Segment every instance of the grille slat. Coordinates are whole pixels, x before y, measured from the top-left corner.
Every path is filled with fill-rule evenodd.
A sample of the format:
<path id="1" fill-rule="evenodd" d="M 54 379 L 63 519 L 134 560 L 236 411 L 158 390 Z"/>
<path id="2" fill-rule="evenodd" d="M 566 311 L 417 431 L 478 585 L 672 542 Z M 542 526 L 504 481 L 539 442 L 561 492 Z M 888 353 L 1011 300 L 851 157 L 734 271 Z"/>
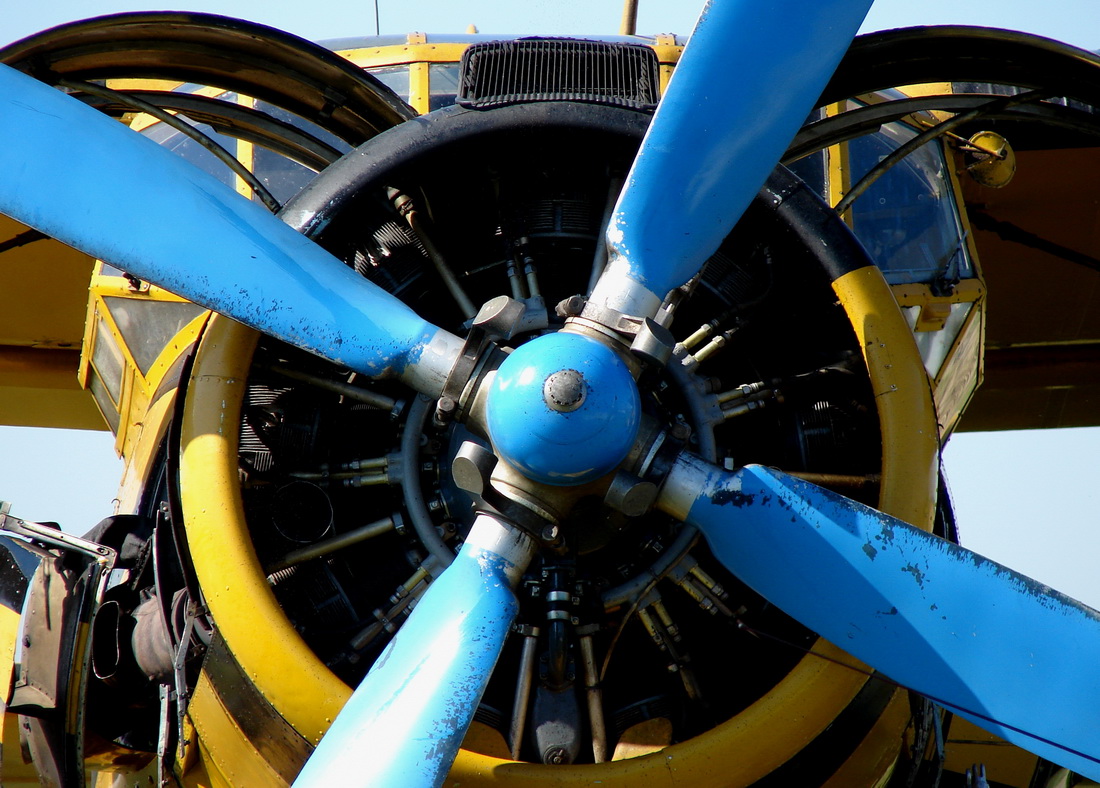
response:
<path id="1" fill-rule="evenodd" d="M 463 55 L 460 68 L 458 104 L 465 107 L 486 108 L 511 104 L 544 101 L 572 101 L 607 104 L 643 110 L 654 109 L 659 99 L 659 67 L 655 51 L 643 45 L 558 39 L 521 39 L 479 43 L 468 48 Z"/>

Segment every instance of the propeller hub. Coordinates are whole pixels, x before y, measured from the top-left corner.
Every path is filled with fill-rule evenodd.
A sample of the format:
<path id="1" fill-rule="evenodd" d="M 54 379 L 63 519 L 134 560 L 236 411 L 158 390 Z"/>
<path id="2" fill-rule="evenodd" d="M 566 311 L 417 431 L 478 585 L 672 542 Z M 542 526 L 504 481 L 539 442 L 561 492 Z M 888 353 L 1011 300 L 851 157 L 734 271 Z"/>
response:
<path id="1" fill-rule="evenodd" d="M 551 374 L 547 377 L 543 386 L 543 395 L 546 405 L 552 410 L 564 413 L 575 411 L 583 404 L 587 394 L 587 389 L 583 374 L 574 369 L 565 369 Z"/>
<path id="2" fill-rule="evenodd" d="M 620 464 L 636 440 L 640 419 L 640 399 L 637 386 L 626 364 L 611 348 L 587 336 L 565 332 L 543 335 L 519 347 L 502 363 L 488 392 L 486 409 L 489 434 L 498 455 L 530 479 L 557 486 L 584 484 L 607 474 Z"/>

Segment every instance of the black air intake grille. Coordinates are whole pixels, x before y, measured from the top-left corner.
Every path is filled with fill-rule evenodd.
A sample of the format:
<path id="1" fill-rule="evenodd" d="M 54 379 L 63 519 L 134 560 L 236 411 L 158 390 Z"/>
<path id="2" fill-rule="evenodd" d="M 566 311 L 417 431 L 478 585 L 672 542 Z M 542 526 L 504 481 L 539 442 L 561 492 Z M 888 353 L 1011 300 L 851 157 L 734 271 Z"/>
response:
<path id="1" fill-rule="evenodd" d="M 522 39 L 474 44 L 463 53 L 460 69 L 458 104 L 466 107 L 485 108 L 509 104 L 539 101 L 574 101 L 608 104 L 637 109 L 652 109 L 659 101 L 659 68 L 655 52 L 648 47 L 640 45 L 556 39 Z"/>

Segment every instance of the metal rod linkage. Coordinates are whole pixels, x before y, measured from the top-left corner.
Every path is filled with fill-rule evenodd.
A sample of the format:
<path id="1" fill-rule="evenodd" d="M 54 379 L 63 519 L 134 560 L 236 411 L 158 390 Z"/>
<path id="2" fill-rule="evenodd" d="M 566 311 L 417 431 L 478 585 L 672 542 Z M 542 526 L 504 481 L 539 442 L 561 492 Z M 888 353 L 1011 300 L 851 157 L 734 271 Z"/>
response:
<path id="1" fill-rule="evenodd" d="M 265 570 L 268 575 L 297 564 L 323 556 L 382 534 L 394 529 L 401 520 L 400 515 L 395 514 L 317 543 L 290 552 Z"/>
<path id="2" fill-rule="evenodd" d="M 693 354 L 697 363 L 701 363 L 714 355 L 727 344 L 737 329 L 730 329 L 712 338 L 709 343 L 702 348 L 697 352 Z"/>
<path id="3" fill-rule="evenodd" d="M 399 586 L 389 600 L 392 606 L 386 610 L 378 608 L 373 611 L 376 621 L 365 628 L 350 641 L 351 648 L 356 651 L 361 651 L 371 644 L 384 631 L 393 634 L 397 629 L 397 618 L 410 612 L 415 603 L 427 590 L 431 574 L 427 566 L 421 565 L 406 582 Z"/>
<path id="4" fill-rule="evenodd" d="M 727 597 L 725 589 L 706 573 L 691 556 L 687 556 L 669 572 L 669 578 L 675 582 L 705 610 L 713 615 L 719 613 L 729 617 L 735 615 L 724 602 Z"/>
<path id="5" fill-rule="evenodd" d="M 608 256 L 605 230 L 610 223 L 618 197 L 623 185 L 623 178 L 617 176 L 610 179 L 605 207 L 599 227 L 596 246 L 594 251 L 587 293 L 591 293 L 600 277 L 606 265 Z"/>
<path id="6" fill-rule="evenodd" d="M 525 281 L 521 273 L 519 265 L 513 260 L 508 260 L 506 264 L 506 271 L 512 292 L 512 296 L 515 300 L 522 301 L 526 300 L 527 296 L 525 286 Z"/>
<path id="7" fill-rule="evenodd" d="M 524 270 L 529 294 L 531 298 L 538 298 L 541 294 L 538 281 L 536 267 L 533 261 L 527 257 L 524 264 Z"/>
<path id="8" fill-rule="evenodd" d="M 524 640 L 517 679 L 516 691 L 509 734 L 510 757 L 514 760 L 518 760 L 525 728 L 527 714 L 533 681 L 536 658 L 539 629 L 528 625 L 517 625 L 514 631 L 523 636 Z"/>
<path id="9" fill-rule="evenodd" d="M 276 364 L 264 365 L 259 366 L 280 376 L 308 383 L 325 390 L 342 395 L 350 399 L 394 413 L 398 409 L 399 401 L 395 399 L 356 385 L 331 380 Z"/>
<path id="10" fill-rule="evenodd" d="M 664 606 L 659 593 L 654 588 L 641 602 L 637 611 L 637 616 L 653 641 L 662 652 L 666 652 L 670 661 L 668 670 L 679 674 L 686 693 L 691 700 L 698 700 L 701 696 L 700 687 L 689 665 L 690 658 L 679 644 L 682 639 L 679 629 Z"/>
<path id="11" fill-rule="evenodd" d="M 681 343 L 685 349 L 689 350 L 694 347 L 700 342 L 704 340 L 709 339 L 717 328 L 718 322 L 716 319 L 702 325 L 686 338 Z"/>
<path id="12" fill-rule="evenodd" d="M 737 399 L 748 398 L 761 393 L 778 384 L 778 380 L 771 381 L 760 381 L 750 384 L 743 384 L 731 389 L 717 394 L 716 396 L 719 403 L 725 403 Z"/>
<path id="13" fill-rule="evenodd" d="M 55 548 L 77 552 L 86 556 L 96 562 L 109 568 L 113 565 L 117 555 L 115 550 L 96 543 L 66 533 L 55 527 L 31 521 L 24 520 L 10 515 L 10 502 L 0 501 L 0 530 L 15 534 L 28 539 L 32 539 Z"/>
<path id="14" fill-rule="evenodd" d="M 608 744 L 606 723 L 603 711 L 602 692 L 600 687 L 591 633 L 597 629 L 597 625 L 591 624 L 577 629 L 579 645 L 581 652 L 592 740 L 593 759 L 595 763 L 602 763 L 607 761 Z"/>
<path id="15" fill-rule="evenodd" d="M 443 256 L 432 240 L 420 219 L 418 210 L 410 197 L 391 187 L 387 189 L 387 195 L 422 245 L 430 260 L 457 304 L 465 319 L 469 320 L 475 316 L 477 311 Z"/>
<path id="16" fill-rule="evenodd" d="M 351 475 L 346 478 L 339 479 L 342 485 L 346 487 L 357 488 L 367 486 L 382 485 L 389 484 L 391 480 L 388 473 L 378 473 L 376 474 L 359 474 Z"/>
<path id="17" fill-rule="evenodd" d="M 384 479 L 388 477 L 387 469 L 391 460 L 388 456 L 349 461 L 338 465 L 331 470 L 328 463 L 323 463 L 318 471 L 308 471 L 292 472 L 288 474 L 297 479 L 313 481 L 342 480 L 348 480 L 366 476 L 380 476 Z"/>
<path id="18" fill-rule="evenodd" d="M 881 474 L 847 474 L 819 473 L 803 471 L 786 471 L 789 475 L 826 488 L 841 488 L 857 490 L 878 485 L 881 481 Z"/>

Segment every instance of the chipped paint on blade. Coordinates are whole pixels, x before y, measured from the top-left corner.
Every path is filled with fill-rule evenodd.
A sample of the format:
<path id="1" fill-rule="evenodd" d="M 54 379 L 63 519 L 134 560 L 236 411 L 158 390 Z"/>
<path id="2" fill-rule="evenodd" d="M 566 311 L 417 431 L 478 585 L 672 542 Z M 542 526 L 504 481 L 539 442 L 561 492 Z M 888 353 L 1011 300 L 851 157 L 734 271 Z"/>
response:
<path id="1" fill-rule="evenodd" d="M 439 331 L 412 310 L 268 213 L 263 207 L 244 198 L 204 172 L 101 113 L 9 67 L 0 65 L 0 168 L 6 180 L 0 194 L 1 212 L 138 277 L 260 330 L 373 377 L 404 373 L 408 365 L 420 359 Z"/>
<path id="2" fill-rule="evenodd" d="M 349 775 L 354 775 L 354 784 L 379 788 L 431 788 L 443 782 L 458 751 L 494 667 L 519 605 L 512 589 L 534 553 L 533 542 L 525 534 L 485 515 L 478 515 L 470 535 L 452 564 L 431 584 L 407 620 L 345 706 L 294 783 L 294 788 L 326 788 L 333 785 L 348 785 Z"/>
<path id="3" fill-rule="evenodd" d="M 834 493 L 770 469 L 752 465 L 733 473 L 695 474 L 702 487 L 686 519 L 702 530 L 716 556 L 738 577 L 796 619 L 896 681 L 930 697 L 1011 742 L 1094 779 L 1100 778 L 1100 744 L 1093 733 L 1100 725 L 1100 671 L 1095 670 L 1095 655 L 1100 652 L 1100 613 L 995 562 Z"/>

